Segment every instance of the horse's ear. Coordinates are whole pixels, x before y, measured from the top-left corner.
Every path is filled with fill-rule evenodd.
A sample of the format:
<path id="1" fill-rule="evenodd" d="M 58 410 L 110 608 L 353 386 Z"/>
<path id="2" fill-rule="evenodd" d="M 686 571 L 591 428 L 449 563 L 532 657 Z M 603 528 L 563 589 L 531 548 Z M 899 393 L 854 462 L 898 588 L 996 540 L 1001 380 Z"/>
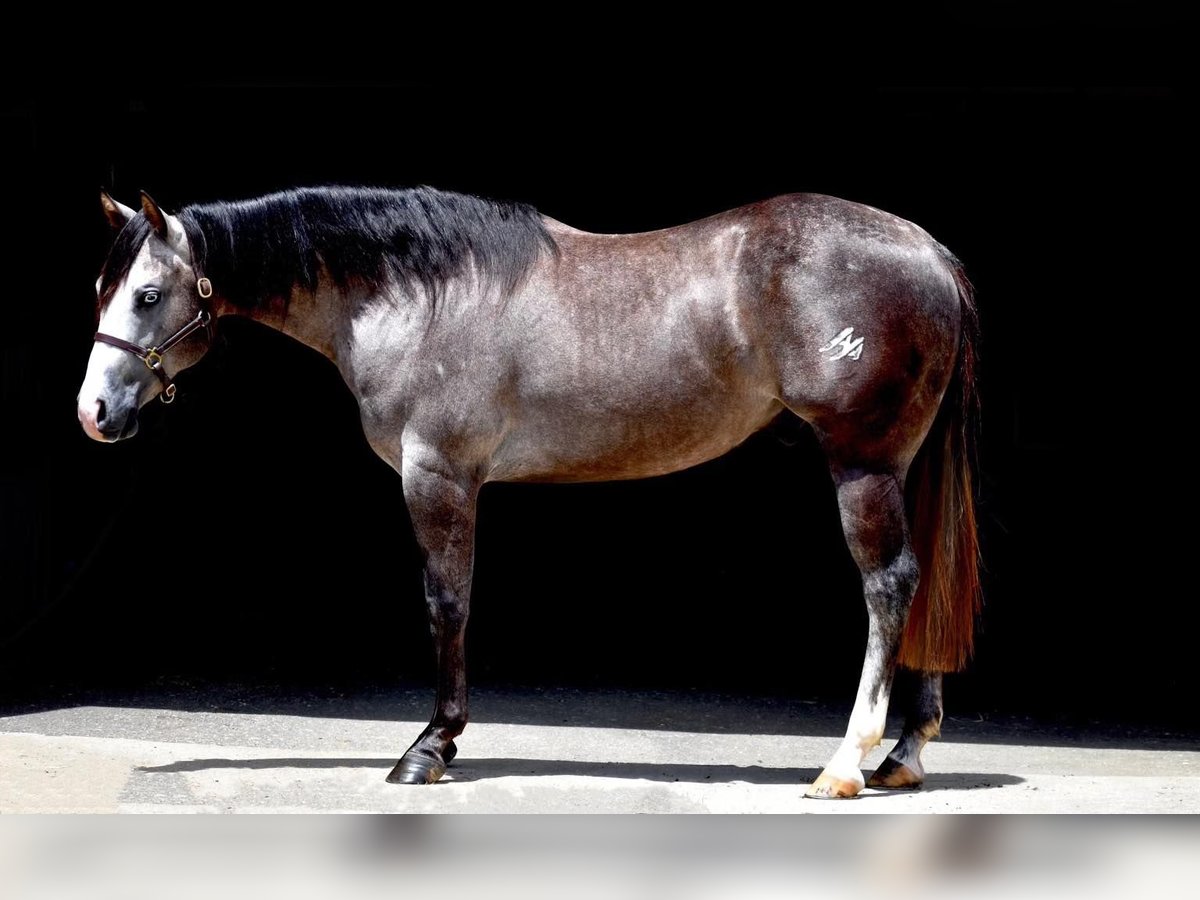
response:
<path id="1" fill-rule="evenodd" d="M 142 210 L 157 235 L 164 240 L 168 239 L 169 229 L 166 215 L 152 198 L 143 190 L 140 195 Z"/>
<path id="2" fill-rule="evenodd" d="M 133 209 L 113 199 L 105 190 L 101 188 L 100 195 L 101 207 L 110 225 L 114 231 L 120 231 L 124 226 L 136 214 Z"/>
<path id="3" fill-rule="evenodd" d="M 158 237 L 172 246 L 181 246 L 184 242 L 184 234 L 182 226 L 177 218 L 166 213 L 145 191 L 140 191 L 142 210 L 146 218 L 150 223 Z"/>

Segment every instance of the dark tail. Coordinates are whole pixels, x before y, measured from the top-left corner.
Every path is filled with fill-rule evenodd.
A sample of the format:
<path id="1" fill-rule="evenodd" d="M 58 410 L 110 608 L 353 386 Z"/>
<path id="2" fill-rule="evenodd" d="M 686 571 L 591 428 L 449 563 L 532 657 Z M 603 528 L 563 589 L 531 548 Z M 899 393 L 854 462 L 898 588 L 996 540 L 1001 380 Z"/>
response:
<path id="1" fill-rule="evenodd" d="M 920 567 L 920 580 L 901 644 L 899 663 L 909 668 L 928 671 L 955 671 L 963 669 L 972 655 L 974 626 L 982 604 L 979 570 L 979 550 L 972 481 L 973 440 L 978 411 L 975 377 L 978 318 L 973 288 L 960 263 L 946 248 L 940 248 L 952 269 L 960 298 L 961 336 L 956 369 L 934 423 L 911 466 L 907 481 L 907 497 L 912 539 Z"/>

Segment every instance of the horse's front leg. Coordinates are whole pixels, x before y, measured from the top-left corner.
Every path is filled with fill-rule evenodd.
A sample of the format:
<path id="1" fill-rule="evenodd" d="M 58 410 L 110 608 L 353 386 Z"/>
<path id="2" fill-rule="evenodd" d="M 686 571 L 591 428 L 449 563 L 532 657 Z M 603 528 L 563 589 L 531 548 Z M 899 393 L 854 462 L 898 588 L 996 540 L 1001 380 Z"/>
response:
<path id="1" fill-rule="evenodd" d="M 386 778 L 391 783 L 424 784 L 438 781 L 458 750 L 452 740 L 464 730 L 468 717 L 468 696 L 465 667 L 464 643 L 472 575 L 476 506 L 479 484 L 472 478 L 459 476 L 445 460 L 432 453 L 411 452 L 406 448 L 402 476 L 404 493 L 418 543 L 424 557 L 424 587 L 437 660 L 437 696 L 432 720 Z"/>

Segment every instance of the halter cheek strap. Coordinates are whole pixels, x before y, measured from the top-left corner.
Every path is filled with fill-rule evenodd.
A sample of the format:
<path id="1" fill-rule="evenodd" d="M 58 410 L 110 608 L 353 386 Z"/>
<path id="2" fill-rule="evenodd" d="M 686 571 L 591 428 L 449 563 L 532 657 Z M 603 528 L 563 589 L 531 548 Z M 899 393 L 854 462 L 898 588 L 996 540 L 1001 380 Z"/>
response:
<path id="1" fill-rule="evenodd" d="M 162 384 L 162 390 L 159 397 L 164 404 L 172 403 L 176 393 L 176 387 L 163 367 L 163 356 L 175 346 L 199 330 L 209 328 L 211 324 L 211 313 L 206 309 L 201 309 L 194 318 L 157 346 L 145 347 L 114 336 L 98 332 L 94 336 L 94 342 L 101 342 L 131 353 L 141 359 Z M 200 297 L 204 299 L 212 298 L 213 292 L 212 284 L 207 277 L 198 278 L 196 287 Z"/>

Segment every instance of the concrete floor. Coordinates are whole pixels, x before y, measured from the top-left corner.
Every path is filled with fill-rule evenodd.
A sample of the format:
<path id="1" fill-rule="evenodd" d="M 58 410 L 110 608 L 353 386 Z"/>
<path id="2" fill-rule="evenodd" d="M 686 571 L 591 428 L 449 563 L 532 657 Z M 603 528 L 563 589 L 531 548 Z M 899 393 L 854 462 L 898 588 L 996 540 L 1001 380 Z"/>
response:
<path id="1" fill-rule="evenodd" d="M 995 722 L 946 720 L 942 739 L 925 750 L 929 780 L 919 793 L 866 792 L 855 802 L 819 802 L 800 796 L 837 745 L 845 713 L 813 702 L 696 694 L 565 690 L 477 690 L 473 695 L 473 722 L 458 742 L 460 754 L 443 782 L 429 787 L 392 786 L 383 781 L 398 755 L 422 729 L 431 699 L 427 690 L 277 696 L 269 690 L 178 685 L 122 696 L 66 697 L 60 704 L 0 710 L 0 812 L 317 811 L 430 812 L 797 812 L 827 814 L 897 812 L 1200 812 L 1200 742 L 1188 735 L 1106 730 L 1068 731 L 1021 721 Z M 886 752 L 880 747 L 868 759 L 868 773 Z"/>

